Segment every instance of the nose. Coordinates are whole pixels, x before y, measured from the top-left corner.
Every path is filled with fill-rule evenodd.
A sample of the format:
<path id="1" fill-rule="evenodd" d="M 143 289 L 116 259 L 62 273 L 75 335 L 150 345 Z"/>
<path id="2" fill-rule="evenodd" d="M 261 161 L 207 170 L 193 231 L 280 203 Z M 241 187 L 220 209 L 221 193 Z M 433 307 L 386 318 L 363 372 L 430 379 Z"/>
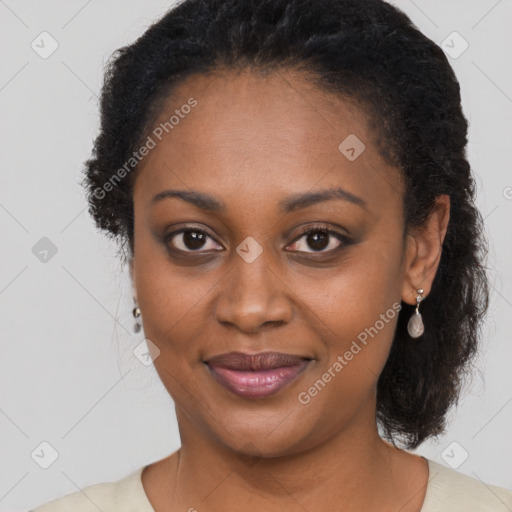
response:
<path id="1" fill-rule="evenodd" d="M 237 255 L 234 255 L 233 267 L 227 275 L 221 285 L 221 291 L 217 299 L 215 307 L 215 318 L 219 323 L 229 326 L 233 326 L 246 333 L 255 333 L 267 327 L 276 327 L 289 323 L 293 316 L 293 306 L 288 287 L 279 276 L 276 270 L 272 269 L 263 252 L 255 261 L 248 263 Z"/>

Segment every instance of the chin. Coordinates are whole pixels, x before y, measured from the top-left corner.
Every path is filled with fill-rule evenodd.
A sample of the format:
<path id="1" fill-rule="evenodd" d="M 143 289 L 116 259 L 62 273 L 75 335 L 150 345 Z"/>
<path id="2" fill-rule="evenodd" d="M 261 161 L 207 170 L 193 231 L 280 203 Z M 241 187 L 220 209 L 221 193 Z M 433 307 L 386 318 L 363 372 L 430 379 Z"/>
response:
<path id="1" fill-rule="evenodd" d="M 302 452 L 322 442 L 319 436 L 320 430 L 318 426 L 322 424 L 321 414 L 316 420 L 311 415 L 305 418 L 304 413 L 294 404 L 291 410 L 283 407 L 274 412 L 259 410 L 246 415 L 239 410 L 230 413 L 224 412 L 217 422 L 209 425 L 220 443 L 232 450 L 243 455 L 268 458 L 294 455 Z"/>

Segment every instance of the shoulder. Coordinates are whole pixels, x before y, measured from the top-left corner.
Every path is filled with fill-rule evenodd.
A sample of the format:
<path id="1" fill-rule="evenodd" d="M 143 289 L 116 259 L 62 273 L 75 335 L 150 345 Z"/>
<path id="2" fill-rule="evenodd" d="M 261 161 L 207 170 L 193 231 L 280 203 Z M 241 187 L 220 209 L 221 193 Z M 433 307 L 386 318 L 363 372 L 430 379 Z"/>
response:
<path id="1" fill-rule="evenodd" d="M 429 470 L 429 480 L 423 506 L 420 512 L 510 512 L 512 508 L 512 491 L 499 487 L 487 484 L 478 479 L 457 472 L 431 460 L 428 460 Z"/>
<path id="2" fill-rule="evenodd" d="M 144 491 L 141 480 L 143 466 L 117 481 L 94 484 L 80 490 L 44 504 L 30 511 L 31 512 L 80 512 L 114 512 L 154 512 Z"/>

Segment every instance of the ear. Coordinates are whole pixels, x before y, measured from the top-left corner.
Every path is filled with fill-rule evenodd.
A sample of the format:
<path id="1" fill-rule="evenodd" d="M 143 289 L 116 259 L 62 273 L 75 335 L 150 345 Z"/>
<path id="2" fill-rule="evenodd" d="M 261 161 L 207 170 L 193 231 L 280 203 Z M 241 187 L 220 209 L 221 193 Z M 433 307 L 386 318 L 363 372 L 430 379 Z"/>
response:
<path id="1" fill-rule="evenodd" d="M 432 210 L 424 225 L 411 231 L 407 236 L 405 259 L 405 277 L 402 292 L 402 301 L 412 305 L 416 304 L 417 290 L 422 288 L 425 298 L 430 292 L 433 281 L 438 268 L 442 252 L 442 246 L 447 230 L 450 214 L 450 200 L 448 195 L 444 194 L 438 197 Z"/>
<path id="2" fill-rule="evenodd" d="M 131 256 L 128 262 L 129 264 L 129 270 L 132 287 L 134 295 L 134 299 L 136 300 L 136 295 L 134 283 L 135 283 L 135 273 L 134 258 L 135 257 Z"/>

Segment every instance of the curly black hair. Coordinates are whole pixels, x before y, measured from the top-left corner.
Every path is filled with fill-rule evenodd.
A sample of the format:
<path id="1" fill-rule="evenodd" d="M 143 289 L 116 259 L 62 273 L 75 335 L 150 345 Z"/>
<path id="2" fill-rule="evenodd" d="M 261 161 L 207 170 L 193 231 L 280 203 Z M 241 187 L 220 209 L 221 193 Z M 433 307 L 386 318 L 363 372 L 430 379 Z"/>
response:
<path id="1" fill-rule="evenodd" d="M 464 377 L 469 374 L 481 332 L 481 322 L 488 306 L 488 285 L 484 262 L 486 251 L 482 217 L 475 206 L 475 184 L 466 155 L 468 123 L 462 111 L 459 83 L 442 49 L 420 32 L 403 12 L 383 0 L 185 0 L 173 7 L 135 42 L 116 51 L 107 65 L 101 98 L 101 124 L 91 158 L 86 162 L 84 180 L 90 212 L 99 228 L 119 242 L 123 259 L 133 256 L 133 185 L 138 165 L 127 171 L 125 165 L 144 138 L 162 100 L 186 77 L 220 69 L 250 69 L 257 74 L 292 68 L 314 76 L 318 87 L 362 104 L 379 136 L 377 144 L 384 159 L 402 172 L 404 186 L 404 229 L 422 227 L 439 195 L 448 194 L 451 202 L 450 219 L 439 266 L 429 297 L 421 304 L 426 329 L 419 343 L 412 343 L 405 327 L 413 307 L 403 303 L 389 357 L 377 384 L 377 417 L 383 437 L 413 449 L 426 439 L 444 432 L 447 412 L 458 400 Z"/>

